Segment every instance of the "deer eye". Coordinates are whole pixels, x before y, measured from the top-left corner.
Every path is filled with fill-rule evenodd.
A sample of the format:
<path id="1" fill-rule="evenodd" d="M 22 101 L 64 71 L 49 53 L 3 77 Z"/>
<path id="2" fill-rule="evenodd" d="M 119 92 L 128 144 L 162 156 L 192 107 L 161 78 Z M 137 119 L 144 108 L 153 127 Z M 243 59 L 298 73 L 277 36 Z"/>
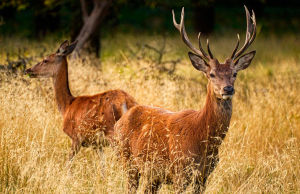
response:
<path id="1" fill-rule="evenodd" d="M 216 76 L 212 73 L 210 73 L 210 77 L 213 78 Z"/>
<path id="2" fill-rule="evenodd" d="M 237 73 L 235 73 L 234 72 L 233 77 L 236 77 L 237 75 Z"/>
<path id="3" fill-rule="evenodd" d="M 47 63 L 48 61 L 47 60 L 43 60 L 43 63 Z"/>

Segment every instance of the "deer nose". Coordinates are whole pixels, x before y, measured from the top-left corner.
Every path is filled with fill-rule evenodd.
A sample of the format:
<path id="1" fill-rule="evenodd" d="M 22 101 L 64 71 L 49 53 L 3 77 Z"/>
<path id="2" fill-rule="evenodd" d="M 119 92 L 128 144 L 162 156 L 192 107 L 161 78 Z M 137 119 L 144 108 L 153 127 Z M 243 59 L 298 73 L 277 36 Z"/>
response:
<path id="1" fill-rule="evenodd" d="M 231 95 L 234 94 L 234 90 L 233 86 L 227 86 L 223 88 L 223 89 L 227 95 Z"/>
<path id="2" fill-rule="evenodd" d="M 30 69 L 26 69 L 24 72 L 25 75 L 33 71 L 29 68 Z"/>

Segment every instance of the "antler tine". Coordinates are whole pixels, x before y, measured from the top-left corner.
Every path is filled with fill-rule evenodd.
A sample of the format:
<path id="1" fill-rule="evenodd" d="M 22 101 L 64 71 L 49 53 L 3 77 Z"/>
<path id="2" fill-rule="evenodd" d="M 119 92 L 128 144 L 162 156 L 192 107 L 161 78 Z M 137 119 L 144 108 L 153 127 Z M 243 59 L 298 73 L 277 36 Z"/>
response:
<path id="1" fill-rule="evenodd" d="M 201 37 L 201 32 L 199 32 L 198 37 L 198 42 L 200 50 L 203 54 L 205 57 L 205 58 L 209 60 L 208 56 L 205 52 L 202 47 L 201 42 L 200 35 Z"/>
<path id="2" fill-rule="evenodd" d="M 252 9 L 252 14 L 253 28 L 253 36 L 249 42 L 249 47 L 250 45 L 254 40 L 256 36 L 256 19 L 254 11 Z"/>
<path id="3" fill-rule="evenodd" d="M 209 39 L 207 39 L 207 48 L 210 58 L 213 59 L 214 58 L 210 50 L 209 43 Z"/>
<path id="4" fill-rule="evenodd" d="M 247 23 L 247 28 L 245 42 L 242 48 L 232 57 L 230 57 L 234 60 L 235 59 L 245 52 L 247 48 L 251 45 L 254 40 L 256 36 L 256 21 L 254 12 L 252 9 L 252 14 L 253 16 L 251 17 L 249 12 L 246 6 L 243 7 L 245 7 Z M 253 22 L 252 24 L 251 22 L 251 18 Z"/>
<path id="5" fill-rule="evenodd" d="M 203 50 L 200 43 L 199 43 L 200 49 L 200 51 L 193 46 L 190 42 L 186 33 L 184 22 L 184 6 L 182 9 L 181 16 L 181 20 L 179 26 L 177 23 L 175 17 L 174 10 L 172 10 L 173 18 L 173 22 L 175 27 L 180 31 L 183 42 L 194 52 L 204 58 L 209 61 L 210 59 L 206 53 Z M 200 42 L 200 38 L 199 41 Z"/>
<path id="6" fill-rule="evenodd" d="M 240 40 L 239 34 L 237 34 L 238 40 L 232 54 L 230 58 L 233 59 L 234 59 L 235 54 L 238 48 Z"/>
<path id="7" fill-rule="evenodd" d="M 174 25 L 180 32 L 180 25 L 178 25 L 176 21 L 175 16 L 174 10 L 172 10 L 173 20 Z"/>

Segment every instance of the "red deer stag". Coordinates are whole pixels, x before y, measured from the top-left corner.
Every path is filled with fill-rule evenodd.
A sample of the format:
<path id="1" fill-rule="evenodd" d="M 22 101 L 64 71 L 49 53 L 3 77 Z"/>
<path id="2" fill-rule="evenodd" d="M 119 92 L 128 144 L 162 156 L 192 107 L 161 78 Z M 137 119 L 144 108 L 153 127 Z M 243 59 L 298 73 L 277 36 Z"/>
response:
<path id="1" fill-rule="evenodd" d="M 76 48 L 77 41 L 69 45 L 68 39 L 61 44 L 61 45 L 57 52 L 45 57 L 41 62 L 30 68 L 24 71 L 32 78 L 47 78 L 52 77 L 55 92 L 55 96 L 59 111 L 63 117 L 63 130 L 72 140 L 72 145 L 69 157 L 70 161 L 79 150 L 81 146 L 98 146 L 101 152 L 104 142 L 103 133 L 110 143 L 114 134 L 114 125 L 128 109 L 132 108 L 137 103 L 134 98 L 127 93 L 121 90 L 113 90 L 91 96 L 82 96 L 74 97 L 70 91 L 68 81 L 68 71 L 67 56 Z"/>
<path id="2" fill-rule="evenodd" d="M 204 106 L 200 111 L 190 110 L 184 110 L 177 112 L 172 112 L 163 108 L 140 105 L 134 107 L 127 112 L 115 125 L 116 141 L 118 143 L 121 155 L 125 164 L 129 166 L 128 175 L 128 192 L 135 192 L 138 187 L 140 175 L 146 176 L 147 180 L 146 192 L 157 192 L 162 183 L 173 183 L 173 187 L 176 193 L 182 193 L 191 182 L 193 182 L 194 192 L 199 193 L 203 192 L 206 180 L 215 167 L 218 162 L 218 149 L 228 130 L 232 113 L 232 98 L 234 94 L 234 83 L 236 79 L 238 71 L 246 69 L 250 64 L 255 54 L 255 50 L 249 53 L 241 56 L 254 40 L 256 33 L 256 22 L 254 12 L 252 11 L 252 24 L 249 12 L 245 6 L 247 22 L 246 42 L 238 52 L 239 38 L 232 54 L 224 63 L 219 63 L 210 50 L 208 40 L 207 43 L 208 54 L 205 53 L 201 45 L 199 32 L 198 41 L 200 50 L 196 49 L 190 42 L 185 31 L 184 20 L 184 8 L 182 9 L 180 25 L 176 23 L 175 16 L 173 10 L 173 20 L 175 27 L 180 31 L 183 42 L 195 53 L 189 52 L 188 54 L 194 68 L 204 73 L 208 80 L 206 101 Z M 147 164 L 151 165 L 145 170 Z"/>

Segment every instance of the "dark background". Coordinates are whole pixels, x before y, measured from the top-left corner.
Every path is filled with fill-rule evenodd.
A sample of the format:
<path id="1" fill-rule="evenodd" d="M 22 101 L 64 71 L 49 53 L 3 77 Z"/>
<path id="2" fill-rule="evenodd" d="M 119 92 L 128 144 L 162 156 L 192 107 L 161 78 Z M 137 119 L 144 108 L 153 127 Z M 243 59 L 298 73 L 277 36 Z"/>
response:
<path id="1" fill-rule="evenodd" d="M 180 22 L 181 7 L 185 7 L 185 24 L 187 31 L 200 32 L 207 34 L 215 33 L 224 34 L 239 31 L 244 32 L 246 24 L 244 5 L 246 5 L 250 11 L 253 9 L 256 15 L 258 27 L 260 31 L 260 36 L 267 36 L 271 34 L 278 36 L 289 33 L 298 35 L 300 31 L 300 0 L 294 0 L 277 1 L 265 0 L 201 0 L 112 0 L 103 20 L 90 38 L 90 42 L 92 49 L 94 46 L 96 55 L 99 56 L 101 39 L 119 33 L 159 35 L 167 33 L 172 35 L 179 32 L 174 28 L 172 20 L 172 10 L 174 9 L 176 16 L 177 22 Z M 3 0 L 0 4 L 0 36 L 6 37 L 15 36 L 15 35 L 30 39 L 43 40 L 44 36 L 53 35 L 56 37 L 69 37 L 72 41 L 76 39 L 83 25 L 81 6 L 80 0 Z M 96 0 L 84 0 L 87 6 L 87 11 L 92 12 Z"/>
<path id="2" fill-rule="evenodd" d="M 115 0 L 110 7 L 102 25 L 101 26 L 103 35 L 114 33 L 138 33 L 161 34 L 166 32 L 173 33 L 177 33 L 173 25 L 171 10 L 174 9 L 179 23 L 181 8 L 185 6 L 186 18 L 185 22 L 188 30 L 201 31 L 205 33 L 222 33 L 235 28 L 239 28 L 240 23 L 245 28 L 245 14 L 243 5 L 247 6 L 249 10 L 254 9 L 256 15 L 258 24 L 262 25 L 263 33 L 277 33 L 277 34 L 289 32 L 294 33 L 299 33 L 300 29 L 300 1 L 296 0 L 275 1 L 259 0 L 248 0 L 244 1 L 236 0 L 166 0 Z M 46 35 L 55 33 L 58 35 L 76 36 L 82 25 L 81 9 L 80 0 L 64 0 L 60 1 L 54 0 L 24 0 L 8 1 L 4 0 L 0 5 L 0 15 L 2 23 L 0 30 L 1 35 L 13 35 L 18 34 L 30 38 L 42 38 Z M 87 4 L 92 8 L 92 2 L 87 1 Z"/>

